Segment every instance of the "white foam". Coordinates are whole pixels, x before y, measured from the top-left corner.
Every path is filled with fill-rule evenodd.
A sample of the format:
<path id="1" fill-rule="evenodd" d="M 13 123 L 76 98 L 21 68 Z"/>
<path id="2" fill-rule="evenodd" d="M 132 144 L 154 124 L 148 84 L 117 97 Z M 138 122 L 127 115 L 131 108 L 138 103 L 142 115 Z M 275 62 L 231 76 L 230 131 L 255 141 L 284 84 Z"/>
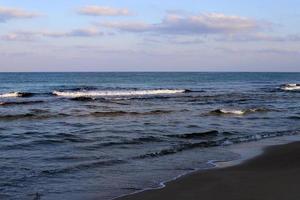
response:
<path id="1" fill-rule="evenodd" d="M 8 93 L 0 94 L 0 98 L 9 98 L 16 97 L 20 97 L 23 95 L 21 93 L 17 92 L 10 92 L 12 93 Z"/>
<path id="2" fill-rule="evenodd" d="M 239 109 L 220 109 L 219 112 L 223 114 L 239 115 L 242 115 L 256 112 L 263 111 L 267 111 L 266 109 L 256 108 L 252 109 L 247 109 L 243 110 Z"/>
<path id="3" fill-rule="evenodd" d="M 70 92 L 66 91 L 62 92 L 58 91 L 54 91 L 53 94 L 58 96 L 71 97 L 86 97 L 105 96 L 135 96 L 154 95 L 174 94 L 180 93 L 184 93 L 186 91 L 184 90 L 180 90 L 162 89 L 159 89 L 155 90 L 141 90 L 117 91 L 107 91 L 103 90 L 95 91 L 86 91 Z"/>
<path id="4" fill-rule="evenodd" d="M 300 85 L 298 84 L 293 84 L 295 83 L 291 84 L 287 84 L 281 87 L 282 90 L 289 91 L 300 90 Z"/>
<path id="5" fill-rule="evenodd" d="M 246 111 L 240 110 L 236 110 L 230 109 L 232 110 L 226 109 L 220 109 L 220 112 L 224 114 L 230 114 L 239 115 L 243 115 L 247 112 Z"/>

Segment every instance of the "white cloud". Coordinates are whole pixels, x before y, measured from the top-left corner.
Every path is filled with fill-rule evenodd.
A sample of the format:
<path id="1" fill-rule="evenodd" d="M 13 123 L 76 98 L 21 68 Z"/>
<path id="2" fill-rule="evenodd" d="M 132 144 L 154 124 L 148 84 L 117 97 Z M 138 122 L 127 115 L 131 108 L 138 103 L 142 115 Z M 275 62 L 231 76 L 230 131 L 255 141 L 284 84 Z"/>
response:
<path id="1" fill-rule="evenodd" d="M 24 19 L 33 18 L 39 16 L 39 14 L 31 12 L 26 11 L 18 8 L 0 7 L 0 22 L 5 22 L 9 20 L 16 19 Z"/>
<path id="2" fill-rule="evenodd" d="M 93 37 L 100 36 L 104 35 L 104 33 L 94 28 L 86 28 L 84 29 L 76 29 L 69 31 L 63 32 L 43 31 L 19 31 L 12 33 L 7 34 L 2 36 L 2 40 L 11 41 L 31 41 L 39 37 L 50 37 L 54 38 L 69 37 Z"/>
<path id="3" fill-rule="evenodd" d="M 99 24 L 108 28 L 118 29 L 118 30 L 130 32 L 148 32 L 153 30 L 153 25 L 142 22 L 104 22 Z"/>
<path id="4" fill-rule="evenodd" d="M 16 33 L 11 33 L 1 36 L 1 39 L 5 41 L 33 41 L 35 36 L 32 34 L 28 32 L 29 33 L 25 32 L 14 32 Z"/>
<path id="5" fill-rule="evenodd" d="M 229 35 L 218 38 L 215 40 L 222 42 L 256 42 L 260 41 L 265 42 L 300 42 L 300 35 L 295 35 L 279 36 L 263 33 L 259 33 L 260 32 L 256 33 L 248 34 L 243 34 Z"/>
<path id="6" fill-rule="evenodd" d="M 86 6 L 80 9 L 79 9 L 78 13 L 83 15 L 98 16 L 126 16 L 131 15 L 130 11 L 126 8 L 116 8 L 105 6 L 100 6 L 93 5 L 89 6 Z"/>
<path id="7" fill-rule="evenodd" d="M 199 41 L 203 42 L 204 40 L 211 39 L 218 42 L 256 42 L 260 41 L 265 42 L 300 42 L 300 34 L 288 35 L 276 35 L 271 31 L 273 24 L 266 22 L 239 16 L 216 13 L 207 13 L 196 15 L 190 15 L 183 12 L 169 12 L 160 23 L 131 22 L 103 22 L 96 24 L 104 27 L 124 32 L 139 33 L 150 33 L 155 36 L 171 36 L 169 37 L 180 36 L 189 36 L 198 38 L 202 38 Z M 183 44 L 187 44 L 190 42 L 183 42 Z M 193 45 L 193 40 L 189 43 Z M 165 37 L 162 39 L 166 40 Z"/>
<path id="8" fill-rule="evenodd" d="M 50 32 L 48 31 L 40 32 L 40 35 L 50 37 L 89 37 L 100 36 L 104 34 L 104 33 L 94 28 L 87 28 L 85 29 L 76 29 L 66 32 Z"/>
<path id="9" fill-rule="evenodd" d="M 250 48 L 220 48 L 216 49 L 224 52 L 236 55 L 237 54 L 257 54 L 261 55 L 264 54 L 281 55 L 298 55 L 300 54 L 300 50 L 296 49 L 292 49 L 288 48 L 289 49 L 283 48 L 274 48 L 270 47 L 271 48 L 248 49 Z"/>
<path id="10" fill-rule="evenodd" d="M 215 13 L 208 13 L 210 14 L 205 14 L 190 16 L 172 15 L 168 15 L 163 21 L 159 28 L 162 31 L 174 33 L 180 33 L 184 34 L 186 33 L 203 34 L 226 33 L 232 33 L 246 31 L 258 29 L 259 25 L 255 20 L 237 16 L 233 16 Z"/>
<path id="11" fill-rule="evenodd" d="M 148 32 L 164 34 L 198 35 L 211 34 L 232 34 L 244 32 L 254 31 L 263 27 L 258 21 L 251 19 L 243 17 L 216 13 L 205 13 L 207 14 L 193 15 L 169 14 L 163 19 L 161 23 L 153 24 L 130 22 L 126 23 L 122 22 L 116 23 L 102 23 L 102 25 L 106 27 L 113 28 L 123 31 L 134 32 Z"/>

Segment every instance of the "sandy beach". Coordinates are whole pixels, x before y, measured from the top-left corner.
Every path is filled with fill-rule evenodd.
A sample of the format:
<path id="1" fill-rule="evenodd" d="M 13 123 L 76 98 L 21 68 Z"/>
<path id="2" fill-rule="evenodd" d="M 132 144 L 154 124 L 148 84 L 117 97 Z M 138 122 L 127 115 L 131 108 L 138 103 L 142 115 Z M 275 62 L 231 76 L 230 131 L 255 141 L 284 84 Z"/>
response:
<path id="1" fill-rule="evenodd" d="M 300 180 L 300 141 L 289 144 L 269 147 L 265 149 L 263 154 L 236 166 L 224 168 L 219 168 L 197 172 L 190 174 L 172 182 L 166 184 L 166 187 L 162 189 L 145 191 L 140 193 L 120 198 L 117 200 L 203 200 L 216 200 L 220 199 L 225 200 L 300 200 L 300 194 L 299 186 Z"/>

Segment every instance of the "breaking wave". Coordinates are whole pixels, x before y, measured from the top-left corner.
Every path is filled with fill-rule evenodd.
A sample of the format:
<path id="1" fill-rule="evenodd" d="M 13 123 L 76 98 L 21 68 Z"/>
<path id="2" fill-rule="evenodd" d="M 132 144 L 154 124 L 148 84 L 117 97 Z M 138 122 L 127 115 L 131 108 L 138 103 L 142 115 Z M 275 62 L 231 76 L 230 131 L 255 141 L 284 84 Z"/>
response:
<path id="1" fill-rule="evenodd" d="M 300 84 L 286 84 L 282 86 L 281 85 L 281 90 L 288 91 L 300 91 Z"/>
<path id="2" fill-rule="evenodd" d="M 8 98 L 23 97 L 30 97 L 34 95 L 33 93 L 19 92 L 12 92 L 8 93 L 0 94 L 0 98 Z"/>
<path id="3" fill-rule="evenodd" d="M 153 90 L 123 90 L 115 91 L 111 90 L 107 91 L 103 90 L 89 91 L 54 91 L 53 94 L 57 96 L 70 97 L 74 98 L 77 97 L 95 97 L 100 96 L 105 97 L 124 96 L 136 96 L 155 95 L 162 95 L 175 94 L 188 92 L 187 90 L 171 89 L 157 89 Z"/>
<path id="4" fill-rule="evenodd" d="M 258 112 L 266 112 L 270 111 L 268 109 L 260 108 L 256 108 L 252 109 L 243 109 L 245 110 L 239 109 L 217 109 L 210 112 L 210 114 L 223 115 L 242 115 Z"/>

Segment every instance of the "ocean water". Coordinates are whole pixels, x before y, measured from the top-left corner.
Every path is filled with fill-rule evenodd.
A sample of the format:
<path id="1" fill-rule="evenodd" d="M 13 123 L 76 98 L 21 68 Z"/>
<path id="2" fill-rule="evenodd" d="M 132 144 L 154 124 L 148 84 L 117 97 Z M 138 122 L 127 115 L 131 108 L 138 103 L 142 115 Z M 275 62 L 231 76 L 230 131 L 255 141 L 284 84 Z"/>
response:
<path id="1" fill-rule="evenodd" d="M 210 168 L 212 160 L 225 161 L 239 158 L 239 155 L 226 150 L 225 146 L 261 140 L 267 138 L 300 133 L 300 85 L 300 73 L 0 73 L 0 199 L 66 199 L 93 199 L 108 200 L 118 196 L 138 191 L 147 188 L 156 188 L 162 182 L 197 169 Z"/>

